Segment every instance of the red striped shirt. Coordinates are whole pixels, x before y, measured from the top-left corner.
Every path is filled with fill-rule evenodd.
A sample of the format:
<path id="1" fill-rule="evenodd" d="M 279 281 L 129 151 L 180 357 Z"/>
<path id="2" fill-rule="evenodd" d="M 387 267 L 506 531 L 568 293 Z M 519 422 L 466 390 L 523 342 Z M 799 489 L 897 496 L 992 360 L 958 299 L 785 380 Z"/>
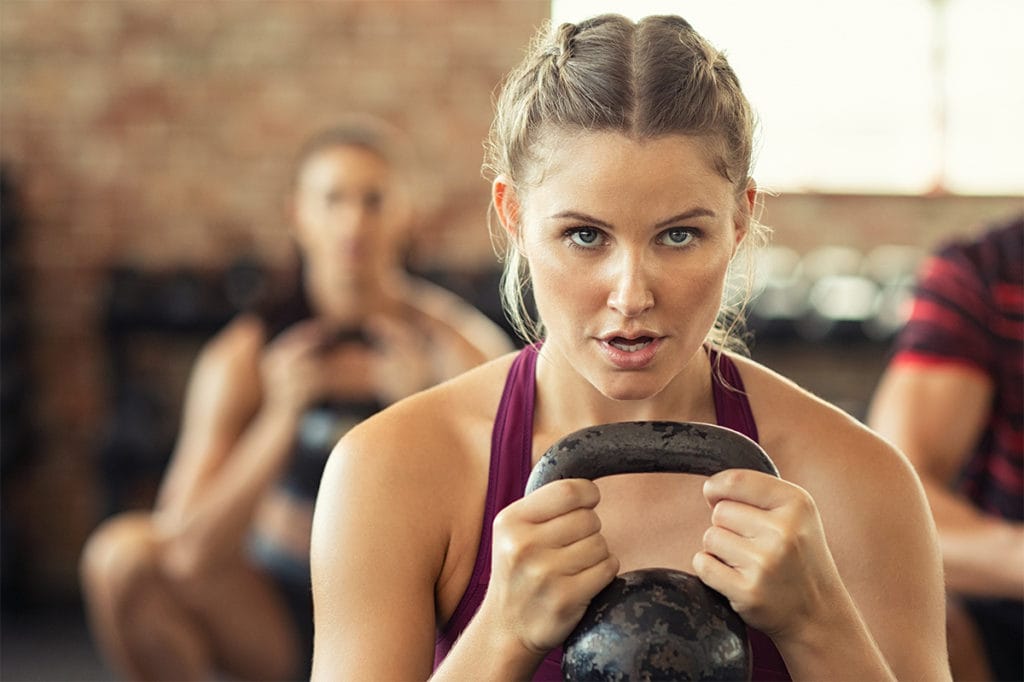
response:
<path id="1" fill-rule="evenodd" d="M 950 243 L 922 265 L 909 320 L 897 340 L 893 363 L 958 365 L 985 373 L 992 380 L 994 388 L 993 408 L 987 425 L 961 475 L 958 486 L 980 507 L 988 512 L 1019 521 L 1024 520 L 1024 215 L 989 231 L 976 240 Z"/>

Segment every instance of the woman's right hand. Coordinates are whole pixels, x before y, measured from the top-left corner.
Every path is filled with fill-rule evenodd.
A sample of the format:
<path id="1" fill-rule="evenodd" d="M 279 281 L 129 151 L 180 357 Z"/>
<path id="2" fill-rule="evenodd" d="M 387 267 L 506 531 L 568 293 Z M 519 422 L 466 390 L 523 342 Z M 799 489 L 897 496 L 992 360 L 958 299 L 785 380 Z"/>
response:
<path id="1" fill-rule="evenodd" d="M 601 522 L 594 510 L 600 498 L 599 490 L 593 482 L 582 479 L 564 479 L 547 484 L 502 510 L 495 518 L 493 529 L 492 571 L 490 585 L 481 611 L 489 612 L 503 630 L 531 653 L 542 656 L 562 644 L 582 617 L 591 599 L 615 577 L 619 568 L 619 560 L 611 555 L 601 531 Z"/>
<path id="2" fill-rule="evenodd" d="M 264 409 L 276 414 L 283 414 L 296 419 L 309 406 L 327 394 L 327 374 L 323 369 L 321 354 L 327 336 L 323 325 L 314 320 L 308 320 L 296 324 L 285 330 L 265 347 L 260 363 L 260 369 Z"/>

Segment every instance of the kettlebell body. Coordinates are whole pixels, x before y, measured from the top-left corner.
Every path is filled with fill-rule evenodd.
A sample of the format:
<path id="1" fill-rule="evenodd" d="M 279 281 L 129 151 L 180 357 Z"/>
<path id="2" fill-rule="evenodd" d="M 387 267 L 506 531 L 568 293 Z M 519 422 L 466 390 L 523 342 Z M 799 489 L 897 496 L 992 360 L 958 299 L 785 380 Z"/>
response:
<path id="1" fill-rule="evenodd" d="M 703 584 L 695 575 L 673 569 L 650 568 L 622 573 L 592 599 L 587 611 L 564 644 L 562 675 L 566 681 L 749 680 L 751 675 L 751 654 L 745 624 L 722 595 Z M 711 475 L 727 468 L 749 468 L 778 476 L 775 466 L 757 443 L 734 431 L 713 425 L 677 422 L 623 422 L 586 428 L 563 437 L 550 448 L 533 469 L 526 488 L 528 494 L 545 483 L 564 478 L 598 478 L 613 474 L 667 472 Z"/>
<path id="2" fill-rule="evenodd" d="M 751 673 L 750 649 L 745 624 L 721 595 L 707 587 L 694 575 L 673 569 L 649 568 L 627 572 L 617 577 L 593 599 L 584 616 L 564 645 L 562 667 L 564 679 L 577 681 L 620 680 L 749 680 Z"/>

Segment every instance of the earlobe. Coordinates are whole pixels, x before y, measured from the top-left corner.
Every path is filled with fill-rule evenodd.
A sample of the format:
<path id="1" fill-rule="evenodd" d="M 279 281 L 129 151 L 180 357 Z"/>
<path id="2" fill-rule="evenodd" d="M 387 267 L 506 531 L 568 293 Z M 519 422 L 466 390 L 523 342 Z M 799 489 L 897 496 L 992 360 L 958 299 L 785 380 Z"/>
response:
<path id="1" fill-rule="evenodd" d="M 758 188 L 753 178 L 750 178 L 744 193 L 744 198 L 745 198 L 749 215 L 753 216 L 754 210 L 756 205 L 758 194 Z"/>
<path id="2" fill-rule="evenodd" d="M 505 176 L 499 174 L 492 183 L 492 198 L 494 207 L 499 220 L 505 230 L 514 241 L 518 235 L 519 208 L 514 189 Z"/>
<path id="3" fill-rule="evenodd" d="M 754 215 L 757 204 L 758 193 L 758 189 L 755 181 L 751 178 L 748 183 L 743 195 L 744 206 L 743 207 L 741 223 L 737 225 L 737 233 L 736 246 L 738 247 L 746 237 L 750 228 L 751 221 L 755 219 Z"/>

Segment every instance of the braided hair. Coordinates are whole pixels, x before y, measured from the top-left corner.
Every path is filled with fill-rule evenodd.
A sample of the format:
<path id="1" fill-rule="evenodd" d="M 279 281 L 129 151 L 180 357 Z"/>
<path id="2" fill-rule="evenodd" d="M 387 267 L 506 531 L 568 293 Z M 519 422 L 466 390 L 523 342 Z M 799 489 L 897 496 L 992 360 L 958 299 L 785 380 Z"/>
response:
<path id="1" fill-rule="evenodd" d="M 613 131 L 641 140 L 674 134 L 693 136 L 705 147 L 716 171 L 735 186 L 738 200 L 751 182 L 755 115 L 723 53 L 698 34 L 686 20 L 677 16 L 650 16 L 636 22 L 616 14 L 604 14 L 575 24 L 545 25 L 535 36 L 522 62 L 506 78 L 496 102 L 496 112 L 485 148 L 484 175 L 490 179 L 502 175 L 512 187 L 522 190 L 537 180 L 537 172 L 542 166 L 539 151 L 547 134 L 569 131 Z M 526 262 L 517 245 L 498 230 L 491 232 L 505 265 L 500 294 L 507 313 L 518 333 L 530 342 L 542 337 L 544 327 L 529 314 L 524 296 L 529 280 Z M 742 342 L 733 335 L 742 317 L 742 302 L 724 304 L 707 341 L 722 347 L 742 348 Z M 745 244 L 765 243 L 768 230 L 753 218 Z"/>

